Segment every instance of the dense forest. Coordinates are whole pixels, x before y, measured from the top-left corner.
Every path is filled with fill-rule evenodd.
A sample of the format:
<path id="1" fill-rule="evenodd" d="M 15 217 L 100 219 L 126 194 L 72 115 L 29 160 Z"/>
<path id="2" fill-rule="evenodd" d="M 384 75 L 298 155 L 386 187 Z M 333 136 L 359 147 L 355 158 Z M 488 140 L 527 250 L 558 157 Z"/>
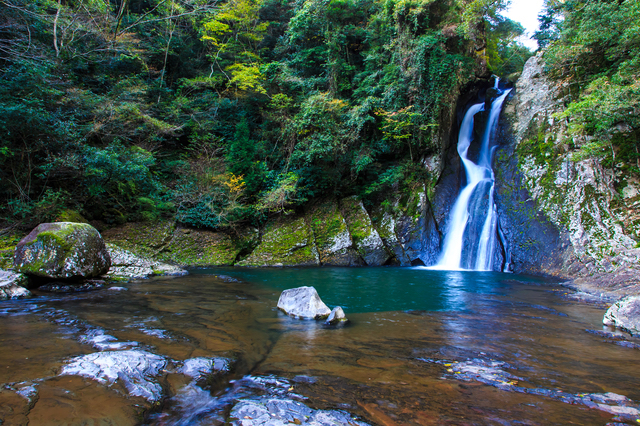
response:
<path id="1" fill-rule="evenodd" d="M 440 150 L 437 141 L 442 112 L 453 104 L 465 86 L 494 75 L 514 77 L 532 53 L 515 40 L 524 31 L 520 25 L 501 16 L 506 0 L 0 0 L 0 221 L 27 226 L 75 213 L 110 224 L 171 217 L 188 226 L 228 230 L 242 223 L 258 224 L 271 214 L 298 208 L 315 199 L 332 195 L 358 195 L 368 202 L 384 202 L 388 189 L 413 187 L 428 179 L 422 163 L 425 156 Z M 579 152 L 638 171 L 638 136 L 640 12 L 638 1 L 548 0 L 537 35 L 554 78 L 568 80 L 574 99 L 563 118 L 572 121 L 571 132 L 590 134 L 592 142 Z"/>

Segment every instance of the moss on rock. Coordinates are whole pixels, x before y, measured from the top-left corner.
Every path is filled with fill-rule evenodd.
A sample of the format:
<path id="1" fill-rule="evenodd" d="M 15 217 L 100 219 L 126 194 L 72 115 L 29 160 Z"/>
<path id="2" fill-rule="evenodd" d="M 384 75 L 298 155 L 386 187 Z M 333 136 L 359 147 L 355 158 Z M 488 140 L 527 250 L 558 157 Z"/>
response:
<path id="1" fill-rule="evenodd" d="M 235 265 L 242 266 L 319 266 L 319 256 L 315 245 L 313 232 L 303 217 L 282 217 L 268 222 L 263 232 L 262 241 L 248 257 Z"/>
<path id="2" fill-rule="evenodd" d="M 90 225 L 81 223 L 63 222 L 41 224 L 17 244 L 14 255 L 14 266 L 16 271 L 23 273 L 42 277 L 62 279 L 81 277 L 88 278 L 98 276 L 107 272 L 111 264 L 111 260 L 103 240 L 98 231 Z"/>
<path id="3" fill-rule="evenodd" d="M 160 261 L 171 262 L 184 266 L 226 266 L 233 265 L 242 248 L 242 245 L 225 233 L 206 230 L 201 230 L 185 228 L 179 228 L 175 230 L 170 241 L 163 247 L 161 252 L 156 256 Z"/>
<path id="4" fill-rule="evenodd" d="M 128 223 L 121 226 L 104 231 L 103 236 L 106 241 L 128 250 L 137 255 L 141 256 L 155 258 L 171 240 L 173 236 L 175 228 L 175 222 L 171 221 L 159 221 L 155 222 L 144 222 Z"/>
<path id="5" fill-rule="evenodd" d="M 353 240 L 348 228 L 345 220 L 338 208 L 337 203 L 333 201 L 329 201 L 313 207 L 306 216 L 311 225 L 314 234 L 320 260 L 323 265 L 334 266 L 349 266 L 364 265 L 364 262 L 354 247 Z"/>
<path id="6" fill-rule="evenodd" d="M 340 210 L 344 218 L 356 248 L 361 257 L 363 258 L 367 265 L 374 266 L 384 265 L 392 255 L 387 250 L 380 235 L 373 226 L 371 219 L 362 202 L 356 196 L 343 199 L 340 202 Z"/>

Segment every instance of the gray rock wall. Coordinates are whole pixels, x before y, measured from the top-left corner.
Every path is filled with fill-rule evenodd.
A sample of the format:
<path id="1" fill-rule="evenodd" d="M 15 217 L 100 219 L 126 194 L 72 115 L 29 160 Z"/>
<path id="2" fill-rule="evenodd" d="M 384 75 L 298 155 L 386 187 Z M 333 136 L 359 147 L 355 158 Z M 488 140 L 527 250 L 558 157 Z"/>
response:
<path id="1" fill-rule="evenodd" d="M 505 111 L 505 130 L 510 136 L 510 141 L 497 156 L 500 179 L 499 202 L 501 213 L 501 223 L 509 234 L 514 260 L 524 270 L 531 272 L 544 272 L 574 279 L 577 285 L 587 290 L 611 292 L 618 294 L 634 293 L 640 290 L 640 251 L 638 247 L 638 229 L 632 217 L 636 210 L 632 203 L 638 191 L 633 182 L 623 182 L 623 177 L 604 167 L 595 158 L 579 159 L 574 156 L 576 149 L 588 143 L 588 137 L 568 136 L 566 120 L 558 120 L 553 114 L 563 111 L 567 102 L 568 88 L 545 77 L 542 56 L 535 56 L 528 61 L 516 86 L 515 96 L 510 100 Z"/>

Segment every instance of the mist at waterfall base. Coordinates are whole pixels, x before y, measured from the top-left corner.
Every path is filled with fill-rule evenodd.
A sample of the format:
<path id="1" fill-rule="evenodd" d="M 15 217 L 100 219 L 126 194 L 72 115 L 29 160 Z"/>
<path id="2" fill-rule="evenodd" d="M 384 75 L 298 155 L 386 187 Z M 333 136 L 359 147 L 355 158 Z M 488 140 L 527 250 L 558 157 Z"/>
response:
<path id="1" fill-rule="evenodd" d="M 501 237 L 494 197 L 495 187 L 495 176 L 492 165 L 496 144 L 495 138 L 499 118 L 503 104 L 511 89 L 499 90 L 499 79 L 496 78 L 494 87 L 498 95 L 490 103 L 486 124 L 481 137 L 475 158 L 470 151 L 474 142 L 474 116 L 485 109 L 485 102 L 478 102 L 468 108 L 461 123 L 458 137 L 457 150 L 465 172 L 465 181 L 449 214 L 440 256 L 436 265 L 429 267 L 435 270 L 473 270 L 478 271 L 509 270 L 509 258 L 506 243 Z"/>

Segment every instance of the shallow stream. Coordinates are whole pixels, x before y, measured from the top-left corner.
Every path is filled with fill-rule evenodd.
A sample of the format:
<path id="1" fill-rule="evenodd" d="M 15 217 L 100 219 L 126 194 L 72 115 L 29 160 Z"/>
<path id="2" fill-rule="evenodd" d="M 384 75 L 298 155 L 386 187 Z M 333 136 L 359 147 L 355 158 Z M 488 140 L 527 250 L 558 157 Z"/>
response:
<path id="1" fill-rule="evenodd" d="M 161 277 L 124 284 L 122 288 L 64 295 L 41 293 L 29 300 L 0 302 L 0 417 L 5 425 L 93 424 L 134 425 L 221 424 L 228 415 L 230 401 L 247 393 L 241 389 L 244 376 L 286 382 L 286 392 L 305 398 L 305 404 L 314 409 L 341 409 L 372 425 L 573 425 L 637 424 L 640 418 L 640 340 L 602 327 L 603 305 L 585 302 L 551 281 L 510 274 L 382 267 L 378 268 L 199 269 L 183 277 Z M 196 357 L 224 357 L 235 360 L 232 374 L 205 388 L 189 387 L 190 380 L 165 368 L 158 379 L 165 397 L 155 402 L 132 396 L 117 382 L 109 386 L 81 376 L 59 374 L 71 358 L 105 349 L 124 349 L 134 347 L 179 362 Z M 312 284 L 329 307 L 342 306 L 351 322 L 347 327 L 329 328 L 320 322 L 293 320 L 274 308 L 282 289 Z M 95 339 L 107 335 L 114 339 Z"/>

